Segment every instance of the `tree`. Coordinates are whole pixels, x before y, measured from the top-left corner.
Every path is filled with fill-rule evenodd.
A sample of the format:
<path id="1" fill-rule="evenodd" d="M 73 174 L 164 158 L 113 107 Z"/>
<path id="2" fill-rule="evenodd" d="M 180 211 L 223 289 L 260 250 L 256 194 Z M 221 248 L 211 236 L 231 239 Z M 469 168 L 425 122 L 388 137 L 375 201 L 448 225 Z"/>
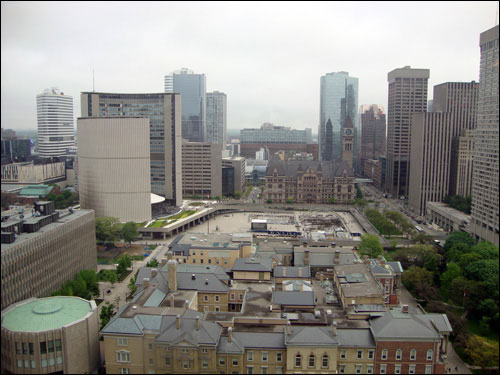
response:
<path id="1" fill-rule="evenodd" d="M 293 204 L 294 202 L 293 197 L 288 197 L 286 201 L 287 204 Z"/>
<path id="2" fill-rule="evenodd" d="M 356 191 L 356 198 L 359 199 L 363 199 L 363 195 L 361 190 L 359 186 L 357 186 Z"/>
<path id="3" fill-rule="evenodd" d="M 483 260 L 475 261 L 464 268 L 464 273 L 465 277 L 472 280 L 483 281 L 488 281 L 494 278 L 498 279 L 499 271 L 499 264 L 497 260 L 489 260 L 485 259 Z"/>
<path id="4" fill-rule="evenodd" d="M 273 203 L 272 199 L 267 199 L 266 203 L 271 204 L 269 203 Z"/>
<path id="5" fill-rule="evenodd" d="M 106 326 L 111 318 L 114 314 L 114 308 L 115 306 L 107 301 L 103 307 L 102 307 L 100 315 L 101 323 L 101 330 Z"/>
<path id="6" fill-rule="evenodd" d="M 410 268 L 403 272 L 402 281 L 406 288 L 411 292 L 416 292 L 424 290 L 432 286 L 433 277 L 432 273 L 424 268 L 416 266 L 411 266 Z"/>
<path id="7" fill-rule="evenodd" d="M 499 257 L 499 248 L 495 246 L 489 242 L 484 241 L 480 241 L 480 242 L 472 247 L 471 252 L 479 255 L 481 259 L 498 259 Z"/>
<path id="8" fill-rule="evenodd" d="M 358 250 L 361 255 L 367 255 L 371 258 L 375 258 L 379 255 L 383 255 L 383 248 L 381 244 L 378 236 L 374 234 L 365 234 L 361 236 L 361 241 L 359 246 L 359 250 Z"/>
<path id="9" fill-rule="evenodd" d="M 132 262 L 130 256 L 127 254 L 122 254 L 118 259 L 117 274 L 120 275 L 119 278 L 127 269 L 127 268 L 131 267 Z"/>
<path id="10" fill-rule="evenodd" d="M 153 259 L 146 264 L 146 267 L 157 267 L 158 265 L 158 261 L 155 257 L 155 259 Z"/>
<path id="11" fill-rule="evenodd" d="M 137 227 L 135 223 L 133 222 L 128 222 L 123 225 L 121 232 L 124 240 L 124 241 L 129 244 L 130 247 L 131 243 L 131 242 L 136 241 L 139 237 L 139 232 L 137 231 Z"/>
<path id="12" fill-rule="evenodd" d="M 328 199 L 328 204 L 334 204 L 335 203 L 335 199 L 336 198 L 332 197 Z"/>
<path id="13" fill-rule="evenodd" d="M 136 279 L 136 275 L 135 275 L 133 276 L 132 276 L 129 282 L 128 287 L 130 291 L 130 295 L 132 295 L 136 292 L 137 288 L 137 285 L 135 285 Z"/>
<path id="14" fill-rule="evenodd" d="M 441 283 L 440 290 L 441 294 L 445 300 L 448 300 L 450 290 L 453 280 L 457 278 L 462 276 L 462 270 L 459 265 L 453 262 L 448 264 L 447 269 L 441 276 L 440 281 L 441 279 Z"/>
<path id="15" fill-rule="evenodd" d="M 87 287 L 87 289 L 91 298 L 94 297 L 99 296 L 99 290 L 97 273 L 93 270 L 81 270 L 79 273 L 85 282 Z"/>
<path id="16" fill-rule="evenodd" d="M 121 226 L 117 218 L 107 217 L 99 217 L 95 219 L 96 225 L 96 237 L 99 242 L 114 242 L 118 240 L 121 228 Z"/>
<path id="17" fill-rule="evenodd" d="M 432 242 L 432 238 L 431 236 L 427 234 L 422 232 L 423 233 L 417 233 L 413 235 L 412 240 L 416 242 L 416 243 L 425 244 L 431 244 Z"/>
<path id="18" fill-rule="evenodd" d="M 468 234 L 469 233 L 461 232 L 452 232 L 448 237 L 445 244 L 443 248 L 446 254 L 450 249 L 451 249 L 454 244 L 461 243 L 467 245 L 469 248 L 473 246 L 475 242 L 473 237 Z"/>
<path id="19" fill-rule="evenodd" d="M 499 347 L 498 340 L 496 343 L 488 341 L 475 335 L 473 335 L 469 340 L 465 352 L 469 357 L 472 361 L 472 364 L 480 367 L 484 369 L 487 367 L 498 366 L 499 358 Z"/>

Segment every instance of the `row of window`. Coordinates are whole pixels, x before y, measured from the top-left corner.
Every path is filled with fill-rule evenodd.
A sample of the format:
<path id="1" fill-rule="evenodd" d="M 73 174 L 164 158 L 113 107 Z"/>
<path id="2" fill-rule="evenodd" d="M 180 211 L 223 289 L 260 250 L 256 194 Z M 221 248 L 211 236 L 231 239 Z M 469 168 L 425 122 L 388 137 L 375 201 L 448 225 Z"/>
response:
<path id="1" fill-rule="evenodd" d="M 40 342 L 40 354 L 54 353 L 54 349 L 57 351 L 62 351 L 62 343 L 61 339 L 57 339 L 51 341 L 45 342 L 47 341 Z M 29 355 L 34 355 L 34 344 L 30 342 L 31 343 L 19 342 L 15 342 L 15 348 L 16 354 L 20 354 L 27 355 L 29 351 Z"/>
<path id="2" fill-rule="evenodd" d="M 402 366 L 400 365 L 394 365 L 394 374 L 402 374 Z M 416 372 L 416 365 L 409 365 L 407 374 L 415 374 Z M 425 374 L 432 374 L 433 372 L 433 366 L 431 365 L 426 365 L 425 368 Z M 381 365 L 380 366 L 379 373 L 382 374 L 386 374 L 387 372 L 387 365 L 383 364 Z"/>
<path id="3" fill-rule="evenodd" d="M 401 360 L 402 358 L 402 353 L 403 353 L 402 349 L 397 349 L 395 355 L 395 359 L 397 360 Z M 411 349 L 410 352 L 410 360 L 416 360 L 417 354 L 417 353 L 416 349 Z M 387 360 L 388 358 L 388 351 L 387 349 L 383 349 L 381 353 L 381 359 L 383 360 Z M 430 349 L 427 351 L 426 358 L 428 360 L 432 360 L 433 358 L 433 351 L 434 350 Z"/>
<path id="4" fill-rule="evenodd" d="M 48 365 L 53 366 L 57 364 L 58 365 L 62 364 L 63 360 L 62 356 L 57 356 L 56 358 L 42 359 L 40 364 L 42 368 L 46 368 Z M 30 368 L 30 364 L 32 369 L 34 369 L 38 366 L 35 360 L 24 360 L 18 359 L 17 362 L 17 367 L 20 368 Z"/>
<path id="5" fill-rule="evenodd" d="M 263 362 L 267 362 L 269 359 L 269 353 L 267 352 L 262 352 L 261 355 L 261 361 Z M 247 354 L 247 361 L 254 361 L 254 355 L 253 351 L 248 351 Z M 276 352 L 276 362 L 281 362 L 283 358 L 282 353 L 283 352 Z"/>

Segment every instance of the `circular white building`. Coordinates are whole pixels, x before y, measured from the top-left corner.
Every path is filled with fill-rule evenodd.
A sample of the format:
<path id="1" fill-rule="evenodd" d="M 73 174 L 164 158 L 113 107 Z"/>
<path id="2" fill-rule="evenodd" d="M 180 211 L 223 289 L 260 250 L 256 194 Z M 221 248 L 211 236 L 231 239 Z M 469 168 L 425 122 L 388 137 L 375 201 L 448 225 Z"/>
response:
<path id="1" fill-rule="evenodd" d="M 63 156 L 66 154 L 66 149 L 75 145 L 74 134 L 73 101 L 73 97 L 63 93 L 56 88 L 47 89 L 41 94 L 37 95 L 37 111 L 38 133 L 38 150 L 39 156 L 48 158 L 52 157 Z"/>
<path id="2" fill-rule="evenodd" d="M 66 373 L 90 373 L 96 369 L 99 363 L 99 340 L 98 335 L 99 325 L 96 305 L 94 301 L 88 301 L 78 297 L 57 296 L 38 299 L 33 298 L 11 305 L 1 313 L 1 359 L 2 373 L 25 374 L 29 373 L 44 374 L 59 372 Z"/>

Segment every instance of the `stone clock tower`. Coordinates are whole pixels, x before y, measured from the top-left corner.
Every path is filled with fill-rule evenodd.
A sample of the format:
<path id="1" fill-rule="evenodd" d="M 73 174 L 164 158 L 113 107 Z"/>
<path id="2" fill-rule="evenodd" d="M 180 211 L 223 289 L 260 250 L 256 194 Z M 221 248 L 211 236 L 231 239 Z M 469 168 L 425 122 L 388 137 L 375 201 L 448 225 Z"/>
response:
<path id="1" fill-rule="evenodd" d="M 354 132 L 354 128 L 350 117 L 347 117 L 342 131 L 342 160 L 347 162 L 350 168 L 353 168 L 353 148 Z"/>

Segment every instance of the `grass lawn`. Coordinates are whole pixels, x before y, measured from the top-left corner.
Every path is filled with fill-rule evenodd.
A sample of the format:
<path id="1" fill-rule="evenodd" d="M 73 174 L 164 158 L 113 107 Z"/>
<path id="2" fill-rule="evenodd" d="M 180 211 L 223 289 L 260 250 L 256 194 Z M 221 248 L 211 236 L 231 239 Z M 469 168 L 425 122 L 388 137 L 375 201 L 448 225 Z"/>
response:
<path id="1" fill-rule="evenodd" d="M 116 259 L 110 258 L 97 258 L 97 263 L 103 265 L 107 265 L 114 264 L 116 263 Z"/>
<path id="2" fill-rule="evenodd" d="M 180 220 L 192 215 L 193 214 L 197 212 L 196 210 L 187 210 L 175 215 L 168 218 L 170 220 Z"/>
<path id="3" fill-rule="evenodd" d="M 149 225 L 149 228 L 160 228 L 166 225 L 167 220 L 157 220 L 153 222 L 153 223 Z"/>

